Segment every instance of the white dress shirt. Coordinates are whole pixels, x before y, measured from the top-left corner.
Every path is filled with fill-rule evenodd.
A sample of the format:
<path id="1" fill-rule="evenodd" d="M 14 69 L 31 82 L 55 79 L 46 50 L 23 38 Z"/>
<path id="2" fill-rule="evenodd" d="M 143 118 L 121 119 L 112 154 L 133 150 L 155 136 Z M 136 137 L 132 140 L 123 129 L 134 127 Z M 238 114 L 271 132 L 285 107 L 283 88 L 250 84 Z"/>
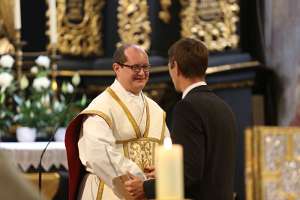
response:
<path id="1" fill-rule="evenodd" d="M 207 85 L 206 82 L 202 81 L 198 82 L 197 82 L 190 85 L 184 90 L 182 95 L 182 99 L 184 99 L 184 98 L 188 93 L 189 92 L 196 87 L 204 85 Z"/>

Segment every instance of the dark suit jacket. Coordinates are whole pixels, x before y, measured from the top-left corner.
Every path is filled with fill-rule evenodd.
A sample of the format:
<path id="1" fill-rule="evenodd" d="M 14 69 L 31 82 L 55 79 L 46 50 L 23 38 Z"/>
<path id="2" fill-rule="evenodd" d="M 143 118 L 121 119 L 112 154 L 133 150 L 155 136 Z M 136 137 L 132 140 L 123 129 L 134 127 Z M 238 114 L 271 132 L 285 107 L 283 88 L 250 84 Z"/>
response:
<path id="1" fill-rule="evenodd" d="M 184 165 L 185 197 L 198 200 L 233 200 L 233 182 L 235 167 L 236 131 L 237 133 L 235 118 L 233 113 L 228 105 L 205 86 L 199 86 L 190 91 L 183 100 L 181 100 L 175 105 L 173 113 L 173 124 L 171 134 L 172 142 L 178 144 L 182 144 L 184 151 Z M 144 188 L 147 198 L 152 198 L 155 196 L 154 187 L 154 181 L 145 181 Z"/>

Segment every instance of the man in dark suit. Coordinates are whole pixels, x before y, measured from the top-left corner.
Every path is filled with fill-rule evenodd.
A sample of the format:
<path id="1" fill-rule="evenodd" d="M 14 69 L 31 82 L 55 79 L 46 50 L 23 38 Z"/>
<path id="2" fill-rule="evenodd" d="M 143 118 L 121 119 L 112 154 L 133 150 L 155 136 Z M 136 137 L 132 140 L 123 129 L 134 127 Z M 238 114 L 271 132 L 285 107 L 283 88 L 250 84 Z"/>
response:
<path id="1" fill-rule="evenodd" d="M 182 92 L 182 99 L 175 105 L 173 113 L 173 124 L 171 133 L 171 137 L 174 143 L 182 145 L 184 150 L 184 167 L 185 197 L 198 200 L 233 200 L 233 185 L 235 165 L 236 137 L 237 128 L 234 115 L 229 106 L 209 89 L 205 81 L 205 74 L 208 63 L 208 50 L 200 40 L 188 39 L 182 39 L 173 44 L 169 50 L 169 72 L 176 90 Z M 135 177 L 131 177 L 132 179 L 126 182 L 126 188 L 133 196 L 137 196 L 136 194 L 144 192 L 149 199 L 155 197 L 155 183 L 154 179 L 143 182 Z"/>

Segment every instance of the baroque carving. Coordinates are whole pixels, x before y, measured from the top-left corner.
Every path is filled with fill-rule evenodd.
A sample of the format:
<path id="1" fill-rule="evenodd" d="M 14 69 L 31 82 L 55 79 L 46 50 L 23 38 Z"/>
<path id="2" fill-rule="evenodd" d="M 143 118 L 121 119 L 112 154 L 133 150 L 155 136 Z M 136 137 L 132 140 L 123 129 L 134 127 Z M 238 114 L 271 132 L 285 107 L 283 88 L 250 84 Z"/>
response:
<path id="1" fill-rule="evenodd" d="M 0 54 L 14 53 L 15 52 L 15 48 L 12 42 L 15 38 L 14 20 L 13 16 L 14 1 L 8 0 L 1 0 L 0 3 Z"/>
<path id="2" fill-rule="evenodd" d="M 57 19 L 58 41 L 57 47 L 59 52 L 70 55 L 80 56 L 103 55 L 102 42 L 102 37 L 101 28 L 102 20 L 101 11 L 104 5 L 105 1 L 103 0 L 57 0 Z M 49 17 L 49 12 L 47 14 Z"/>
<path id="3" fill-rule="evenodd" d="M 225 49 L 232 48 L 237 48 L 239 40 L 239 36 L 237 33 L 237 23 L 239 20 L 238 12 L 239 14 L 239 6 L 237 0 L 180 0 L 182 7 L 181 14 L 181 33 L 182 37 L 190 37 L 199 39 L 204 42 L 207 46 L 209 50 L 214 51 L 221 51 Z"/>
<path id="4" fill-rule="evenodd" d="M 159 13 L 159 18 L 165 23 L 169 23 L 171 19 L 171 15 L 169 11 L 169 7 L 170 7 L 172 3 L 171 4 L 171 0 L 160 0 L 161 7 L 161 11 Z"/>
<path id="5" fill-rule="evenodd" d="M 148 7 L 147 0 L 119 0 L 118 12 L 117 16 L 118 20 L 118 31 L 121 41 L 116 45 L 118 46 L 124 43 L 133 43 L 138 44 L 144 48 L 145 50 L 149 50 L 151 44 L 150 35 L 151 31 L 150 22 L 148 18 Z"/>

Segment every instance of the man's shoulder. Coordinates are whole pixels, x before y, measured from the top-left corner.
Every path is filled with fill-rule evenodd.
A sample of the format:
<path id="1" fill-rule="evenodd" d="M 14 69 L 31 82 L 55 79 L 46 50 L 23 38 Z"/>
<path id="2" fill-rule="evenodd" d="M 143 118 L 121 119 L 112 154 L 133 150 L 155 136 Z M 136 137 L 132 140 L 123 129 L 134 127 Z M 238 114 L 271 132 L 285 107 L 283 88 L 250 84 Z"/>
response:
<path id="1" fill-rule="evenodd" d="M 208 91 L 206 92 L 195 92 L 188 95 L 182 100 L 185 103 L 183 104 L 188 104 L 192 106 L 194 109 L 199 110 L 205 110 L 210 111 L 214 109 L 222 109 L 226 110 L 227 109 L 231 110 L 230 106 L 220 97 L 213 92 L 212 91 Z"/>
<path id="2" fill-rule="evenodd" d="M 183 100 L 191 103 L 194 102 L 201 102 L 212 101 L 214 102 L 223 101 L 222 99 L 213 92 L 209 90 L 205 91 L 195 91 L 187 94 L 185 98 Z"/>

